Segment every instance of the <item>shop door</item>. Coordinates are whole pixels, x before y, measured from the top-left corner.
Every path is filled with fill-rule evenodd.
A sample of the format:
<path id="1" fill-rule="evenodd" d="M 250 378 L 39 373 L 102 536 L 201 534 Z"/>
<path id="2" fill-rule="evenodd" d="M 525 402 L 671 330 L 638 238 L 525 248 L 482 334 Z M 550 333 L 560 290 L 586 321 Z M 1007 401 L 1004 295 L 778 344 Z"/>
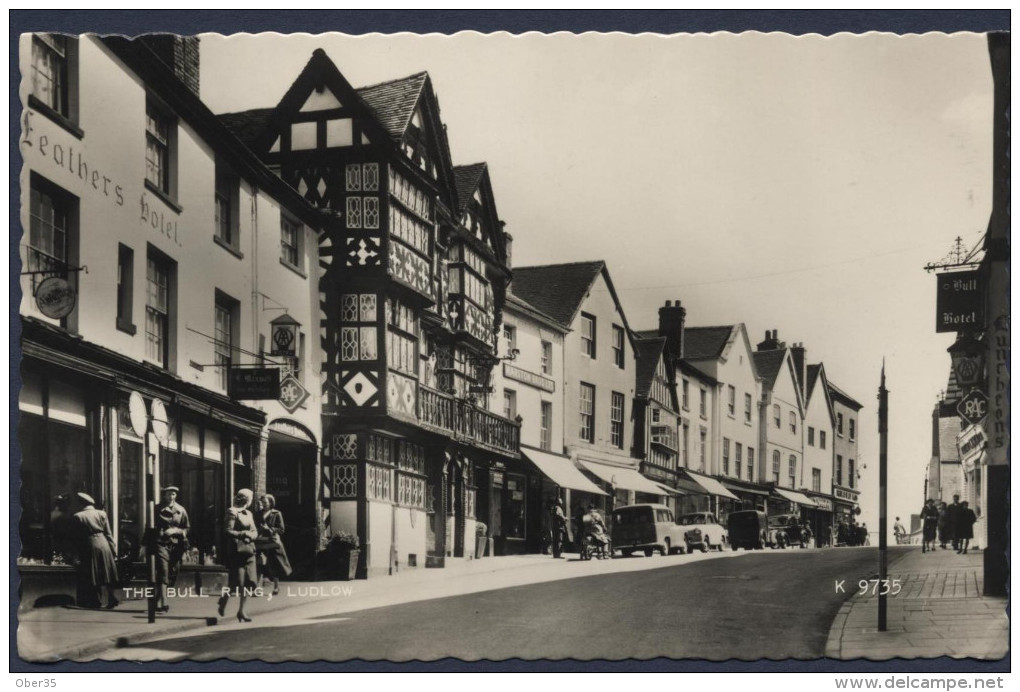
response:
<path id="1" fill-rule="evenodd" d="M 283 540 L 289 559 L 294 570 L 293 579 L 309 579 L 313 577 L 315 552 L 317 545 L 317 507 L 315 495 L 315 445 L 306 443 L 275 443 L 271 441 L 267 448 L 267 474 L 266 483 L 267 493 L 273 495 L 276 501 L 276 508 L 282 513 L 286 528 Z"/>

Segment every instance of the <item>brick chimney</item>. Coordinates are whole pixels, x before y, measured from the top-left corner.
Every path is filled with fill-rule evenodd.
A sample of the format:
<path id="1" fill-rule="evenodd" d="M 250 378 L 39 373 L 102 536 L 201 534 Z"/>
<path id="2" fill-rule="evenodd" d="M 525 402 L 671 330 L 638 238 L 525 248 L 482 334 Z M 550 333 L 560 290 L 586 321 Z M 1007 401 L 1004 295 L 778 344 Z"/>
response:
<path id="1" fill-rule="evenodd" d="M 683 341 L 686 311 L 681 305 L 681 300 L 672 301 L 667 300 L 664 306 L 659 308 L 659 327 L 658 332 L 660 337 L 665 337 L 672 360 L 676 362 L 683 358 Z"/>
<path id="2" fill-rule="evenodd" d="M 785 348 L 785 343 L 778 340 L 778 330 L 766 330 L 765 335 L 765 339 L 757 345 L 757 351 L 765 351 L 781 349 Z"/>
<path id="3" fill-rule="evenodd" d="M 168 34 L 152 34 L 139 37 L 141 41 L 156 54 L 159 58 L 192 93 L 200 97 L 200 81 L 199 77 L 200 63 L 199 38 L 195 36 L 180 36 Z"/>
<path id="4" fill-rule="evenodd" d="M 790 349 L 792 359 L 802 396 L 806 397 L 806 350 L 802 343 L 794 343 Z"/>
<path id="5" fill-rule="evenodd" d="M 506 229 L 506 222 L 501 220 L 499 225 L 504 236 L 505 243 L 506 265 L 508 269 L 512 268 L 512 259 L 513 237 Z"/>

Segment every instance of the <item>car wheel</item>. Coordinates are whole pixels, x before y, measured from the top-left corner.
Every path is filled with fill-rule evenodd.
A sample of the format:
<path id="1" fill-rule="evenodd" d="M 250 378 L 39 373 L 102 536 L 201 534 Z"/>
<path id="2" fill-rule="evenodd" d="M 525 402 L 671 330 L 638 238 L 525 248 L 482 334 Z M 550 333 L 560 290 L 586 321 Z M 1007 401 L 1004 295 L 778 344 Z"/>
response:
<path id="1" fill-rule="evenodd" d="M 667 537 L 664 541 L 664 547 L 660 548 L 660 554 L 663 556 L 672 555 L 674 551 L 671 546 L 670 539 Z"/>
<path id="2" fill-rule="evenodd" d="M 633 551 L 628 549 L 621 549 L 621 555 L 624 557 L 631 557 Z"/>
<path id="3" fill-rule="evenodd" d="M 653 554 L 653 548 L 645 548 L 644 551 L 644 555 L 647 557 L 651 557 Z"/>
<path id="4" fill-rule="evenodd" d="M 736 544 L 732 544 L 731 542 L 731 548 L 733 552 L 737 551 L 738 547 Z"/>
<path id="5" fill-rule="evenodd" d="M 702 553 L 707 553 L 709 548 L 708 541 L 707 537 L 706 537 L 701 544 L 700 549 Z"/>

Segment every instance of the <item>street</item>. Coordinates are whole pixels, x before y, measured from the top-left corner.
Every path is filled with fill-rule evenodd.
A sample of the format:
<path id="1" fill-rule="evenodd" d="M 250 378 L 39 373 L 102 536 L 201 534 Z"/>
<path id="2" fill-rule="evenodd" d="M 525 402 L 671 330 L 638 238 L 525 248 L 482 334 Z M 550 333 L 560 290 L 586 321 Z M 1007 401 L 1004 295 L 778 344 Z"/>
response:
<path id="1" fill-rule="evenodd" d="M 325 600 L 238 625 L 231 617 L 237 602 L 228 605 L 227 623 L 187 636 L 173 636 L 134 647 L 109 651 L 100 657 L 109 660 L 214 660 L 220 658 L 269 661 L 426 660 L 454 657 L 466 660 L 549 659 L 705 658 L 710 660 L 816 658 L 824 654 L 827 635 L 840 604 L 853 593 L 858 579 L 873 575 L 877 568 L 877 548 L 724 553 L 688 563 L 689 556 L 628 559 L 662 561 L 663 568 L 582 577 L 343 613 L 343 599 Z M 846 593 L 837 593 L 836 580 L 846 580 Z"/>

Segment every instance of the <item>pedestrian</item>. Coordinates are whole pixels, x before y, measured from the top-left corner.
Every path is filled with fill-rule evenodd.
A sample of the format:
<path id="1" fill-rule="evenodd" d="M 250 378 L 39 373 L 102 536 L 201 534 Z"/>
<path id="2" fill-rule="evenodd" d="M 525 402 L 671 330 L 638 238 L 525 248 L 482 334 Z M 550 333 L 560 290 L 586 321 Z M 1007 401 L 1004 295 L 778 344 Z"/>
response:
<path id="1" fill-rule="evenodd" d="M 565 537 L 569 539 L 569 523 L 563 508 L 563 503 L 561 499 L 557 499 L 550 512 L 550 519 L 552 534 L 552 541 L 553 555 L 554 559 L 560 559 L 562 556 L 562 550 Z"/>
<path id="2" fill-rule="evenodd" d="M 906 528 L 902 525 L 900 517 L 896 516 L 893 529 L 895 542 L 897 544 L 901 544 L 905 542 L 904 538 L 906 533 Z"/>
<path id="3" fill-rule="evenodd" d="M 957 518 L 957 533 L 959 544 L 958 553 L 967 554 L 969 542 L 973 537 L 973 526 L 977 519 L 975 512 L 969 508 L 969 502 L 963 501 L 960 505 Z"/>
<path id="4" fill-rule="evenodd" d="M 247 597 L 257 585 L 255 538 L 259 535 L 253 515 L 248 508 L 252 503 L 253 493 L 248 489 L 241 489 L 235 495 L 232 507 L 228 509 L 224 531 L 228 538 L 225 553 L 225 562 L 228 572 L 228 589 L 224 590 L 218 602 L 218 613 L 222 618 L 231 593 L 236 593 L 239 598 L 239 606 L 236 616 L 239 622 L 252 622 L 251 618 L 246 615 L 245 608 Z"/>
<path id="5" fill-rule="evenodd" d="M 847 545 L 849 538 L 849 533 L 847 525 L 844 521 L 840 521 L 837 530 L 837 539 L 836 546 L 843 546 Z"/>
<path id="6" fill-rule="evenodd" d="M 947 549 L 947 541 L 949 537 L 948 532 L 948 508 L 946 502 L 940 502 L 938 508 L 938 539 L 942 549 Z"/>
<path id="7" fill-rule="evenodd" d="M 953 502 L 947 507 L 947 530 L 953 549 L 959 551 L 960 544 L 957 524 L 960 507 L 959 494 L 953 494 Z"/>
<path id="8" fill-rule="evenodd" d="M 79 492 L 76 497 L 81 508 L 71 519 L 72 532 L 78 547 L 79 560 L 78 579 L 80 597 L 79 604 L 85 607 L 96 608 L 101 606 L 102 591 L 106 588 L 107 594 L 106 608 L 111 609 L 116 607 L 119 603 L 114 594 L 118 579 L 115 557 L 116 549 L 109 521 L 105 512 L 95 507 L 95 500 L 87 493 Z"/>
<path id="9" fill-rule="evenodd" d="M 162 503 L 157 507 L 155 523 L 155 544 L 152 548 L 156 558 L 156 583 L 159 589 L 156 606 L 158 611 L 165 613 L 169 611 L 167 600 L 167 588 L 175 586 L 183 556 L 189 547 L 188 536 L 190 525 L 188 514 L 184 507 L 176 502 L 180 489 L 176 486 L 170 485 L 162 488 Z"/>
<path id="10" fill-rule="evenodd" d="M 938 510 L 935 508 L 933 499 L 928 499 L 923 507 L 921 511 L 922 529 L 922 552 L 934 551 L 934 544 L 937 537 L 937 530 L 939 515 Z"/>
<path id="11" fill-rule="evenodd" d="M 293 572 L 282 538 L 285 532 L 285 525 L 282 513 L 275 508 L 275 499 L 273 495 L 267 494 L 261 497 L 259 502 L 260 510 L 255 517 L 258 530 L 259 538 L 257 545 L 263 561 L 263 576 L 269 578 L 273 584 L 272 595 L 277 595 L 279 591 L 279 580 L 288 576 Z"/>

